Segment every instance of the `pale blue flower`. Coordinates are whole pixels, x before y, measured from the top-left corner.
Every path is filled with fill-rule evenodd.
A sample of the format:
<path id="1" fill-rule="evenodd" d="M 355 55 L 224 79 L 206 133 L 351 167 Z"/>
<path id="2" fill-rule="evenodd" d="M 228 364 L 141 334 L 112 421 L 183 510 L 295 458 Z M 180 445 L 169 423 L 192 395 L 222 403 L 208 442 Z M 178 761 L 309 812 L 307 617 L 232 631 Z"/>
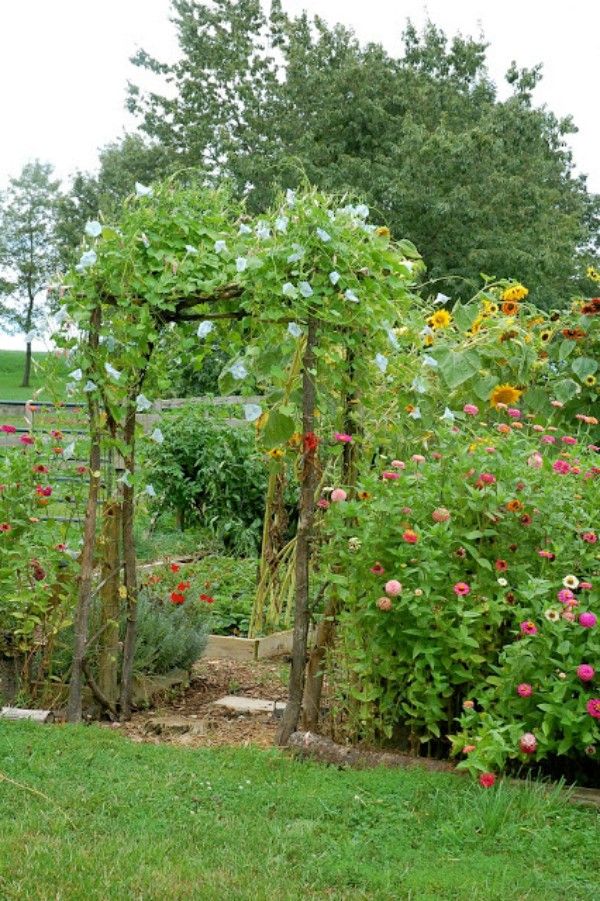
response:
<path id="1" fill-rule="evenodd" d="M 442 420 L 452 423 L 455 421 L 455 414 L 447 407 L 446 407 L 442 416 L 441 417 Z"/>
<path id="2" fill-rule="evenodd" d="M 344 297 L 349 301 L 354 303 L 358 303 L 359 299 L 356 295 L 351 289 L 347 289 L 344 294 Z"/>
<path id="3" fill-rule="evenodd" d="M 257 404 L 245 404 L 243 408 L 245 420 L 249 422 L 254 422 L 261 416 L 262 412 L 262 407 Z"/>
<path id="4" fill-rule="evenodd" d="M 135 191 L 137 196 L 152 196 L 153 192 L 152 188 L 144 185 L 136 181 L 135 186 Z"/>
<path id="5" fill-rule="evenodd" d="M 335 270 L 329 273 L 329 279 L 332 285 L 336 286 L 341 277 L 339 273 Z"/>
<path id="6" fill-rule="evenodd" d="M 236 361 L 230 368 L 230 372 L 236 380 L 242 380 L 246 378 L 248 374 L 248 371 L 244 363 L 240 361 Z"/>
<path id="7" fill-rule="evenodd" d="M 249 194 L 255 187 L 254 183 L 247 181 L 244 185 L 243 193 L 245 194 Z"/>
<path id="8" fill-rule="evenodd" d="M 399 342 L 392 328 L 386 328 L 386 333 L 391 346 L 395 350 L 399 350 Z"/>
<path id="9" fill-rule="evenodd" d="M 97 253 L 93 250 L 88 250 L 82 254 L 79 262 L 79 266 L 83 269 L 93 266 L 97 260 Z"/>
<path id="10" fill-rule="evenodd" d="M 286 189 L 286 203 L 291 207 L 295 206 L 296 198 L 296 192 L 291 189 Z"/>
<path id="11" fill-rule="evenodd" d="M 448 296 L 440 292 L 436 295 L 436 296 L 433 302 L 436 304 L 443 304 L 449 301 L 450 299 Z"/>
<path id="12" fill-rule="evenodd" d="M 299 261 L 305 254 L 305 249 L 300 245 L 296 243 L 292 245 L 294 252 L 288 256 L 287 261 L 291 263 Z"/>
<path id="13" fill-rule="evenodd" d="M 152 408 L 152 402 L 142 394 L 139 394 L 136 398 L 136 411 L 139 413 L 143 413 L 147 411 Z"/>
<path id="14" fill-rule="evenodd" d="M 201 339 L 205 338 L 213 331 L 214 327 L 214 322 L 207 320 L 200 322 L 197 332 L 197 337 Z"/>
<path id="15" fill-rule="evenodd" d="M 238 232 L 241 236 L 242 234 L 247 235 L 252 233 L 252 229 L 247 224 L 243 223 L 239 226 L 239 230 Z"/>
<path id="16" fill-rule="evenodd" d="M 85 232 L 89 237 L 96 238 L 101 234 L 102 230 L 102 226 L 100 222 L 96 220 L 91 220 L 86 223 L 85 228 Z"/>
<path id="17" fill-rule="evenodd" d="M 409 414 L 409 416 L 414 419 L 417 420 L 422 419 L 420 410 L 418 407 Z"/>
<path id="18" fill-rule="evenodd" d="M 317 235 L 322 241 L 326 243 L 331 241 L 331 235 L 325 230 L 319 227 L 316 230 Z"/>
<path id="19" fill-rule="evenodd" d="M 215 252 L 218 254 L 226 250 L 227 246 L 225 240 L 220 239 L 215 242 L 214 247 Z"/>
<path id="20" fill-rule="evenodd" d="M 287 330 L 290 335 L 295 338 L 299 338 L 302 334 L 302 328 L 295 322 L 290 322 Z"/>
<path id="21" fill-rule="evenodd" d="M 437 368 L 439 364 L 436 359 L 429 355 L 425 354 L 422 358 L 422 362 L 424 366 L 427 366 L 433 368 Z"/>
<path id="22" fill-rule="evenodd" d="M 368 218 L 369 214 L 369 207 L 364 204 L 358 204 L 354 209 L 354 213 L 361 218 L 364 219 Z"/>
<path id="23" fill-rule="evenodd" d="M 74 455 L 75 449 L 75 443 L 71 441 L 63 450 L 61 456 L 63 460 L 67 460 L 71 459 Z"/>
<path id="24" fill-rule="evenodd" d="M 289 220 L 286 216 L 279 216 L 275 222 L 275 227 L 278 232 L 285 233 L 287 230 Z"/>
<path id="25" fill-rule="evenodd" d="M 297 297 L 297 290 L 293 284 L 287 281 L 282 287 L 282 294 L 287 297 L 293 298 Z"/>
<path id="26" fill-rule="evenodd" d="M 422 336 L 432 336 L 434 335 L 434 331 L 430 326 L 426 325 L 420 332 L 421 337 Z"/>
<path id="27" fill-rule="evenodd" d="M 90 393 L 96 390 L 97 386 L 92 380 L 88 380 L 85 385 L 83 389 L 85 393 Z"/>
<path id="28" fill-rule="evenodd" d="M 116 369 L 109 363 L 105 361 L 104 368 L 108 375 L 112 377 L 115 381 L 119 381 L 121 376 L 121 372 Z"/>
<path id="29" fill-rule="evenodd" d="M 188 254 L 194 255 L 198 253 L 198 249 L 192 245 L 186 244 L 185 249 Z"/>
<path id="30" fill-rule="evenodd" d="M 151 433 L 150 438 L 156 443 L 161 445 L 164 441 L 164 436 L 160 428 L 155 428 L 153 432 Z"/>
<path id="31" fill-rule="evenodd" d="M 156 490 L 154 488 L 152 484 L 148 484 L 145 488 L 145 492 L 149 497 L 154 498 L 157 496 Z"/>
<path id="32" fill-rule="evenodd" d="M 247 258 L 243 257 L 238 257 L 236 260 L 236 269 L 238 273 L 242 273 L 247 269 L 248 263 Z"/>
<path id="33" fill-rule="evenodd" d="M 382 373 L 385 373 L 388 367 L 388 363 L 389 363 L 388 359 L 384 354 L 378 353 L 375 357 L 375 362 L 377 366 Z"/>
<path id="34" fill-rule="evenodd" d="M 81 381 L 81 380 L 83 376 L 83 371 L 79 368 L 68 374 L 70 375 L 68 376 L 75 381 Z"/>
<path id="35" fill-rule="evenodd" d="M 266 224 L 261 222 L 257 225 L 256 232 L 257 236 L 261 239 L 268 239 L 271 233 L 270 229 Z"/>
<path id="36" fill-rule="evenodd" d="M 303 297 L 308 298 L 312 296 L 314 292 L 310 284 L 306 281 L 301 281 L 298 286 L 300 293 Z"/>
<path id="37" fill-rule="evenodd" d="M 427 386 L 423 379 L 417 376 L 413 381 L 411 387 L 416 393 L 423 394 L 427 393 Z"/>
<path id="38" fill-rule="evenodd" d="M 128 487 L 132 487 L 132 483 L 131 479 L 132 475 L 128 470 L 125 470 L 122 476 L 117 479 L 117 483 L 118 482 Z"/>

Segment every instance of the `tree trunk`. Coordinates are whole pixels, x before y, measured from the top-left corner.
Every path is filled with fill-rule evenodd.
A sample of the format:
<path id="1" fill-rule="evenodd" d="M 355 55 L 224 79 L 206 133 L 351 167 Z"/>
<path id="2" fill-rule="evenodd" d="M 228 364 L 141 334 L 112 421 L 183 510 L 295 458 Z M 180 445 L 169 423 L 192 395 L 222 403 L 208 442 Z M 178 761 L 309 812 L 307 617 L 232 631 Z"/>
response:
<path id="1" fill-rule="evenodd" d="M 314 512 L 314 500 L 317 478 L 317 450 L 314 438 L 314 416 L 316 400 L 316 389 L 314 372 L 317 323 L 314 316 L 309 316 L 307 338 L 303 361 L 303 381 L 302 390 L 304 450 L 300 482 L 299 516 L 296 543 L 296 584 L 292 658 L 288 700 L 277 739 L 278 745 L 286 745 L 291 734 L 297 729 L 303 696 L 309 622 L 309 584 L 310 546 Z"/>
<path id="2" fill-rule="evenodd" d="M 100 596 L 101 600 L 100 623 L 98 686 L 100 691 L 115 708 L 118 696 L 119 628 L 120 604 L 119 592 L 120 576 L 120 557 L 119 550 L 121 526 L 121 510 L 118 502 L 112 501 L 105 504 L 103 512 L 103 553 L 101 579 L 102 585 Z"/>
<path id="3" fill-rule="evenodd" d="M 27 342 L 26 347 L 26 352 L 24 370 L 22 382 L 20 387 L 29 387 L 30 385 L 31 366 L 32 354 L 32 347 L 31 342 Z"/>
<path id="4" fill-rule="evenodd" d="M 290 737 L 288 745 L 299 757 L 315 759 L 321 762 L 345 768 L 367 769 L 376 767 L 399 768 L 421 768 L 436 772 L 455 772 L 459 774 L 454 765 L 448 761 L 406 755 L 394 752 L 376 751 L 337 744 L 328 738 L 308 732 L 296 732 Z"/>
<path id="5" fill-rule="evenodd" d="M 88 396 L 88 407 L 91 439 L 89 465 L 89 484 L 80 569 L 78 602 L 75 616 L 74 629 L 75 633 L 73 659 L 67 709 L 67 720 L 73 724 L 82 720 L 82 687 L 83 663 L 87 644 L 89 619 L 92 597 L 92 583 L 96 532 L 97 510 L 100 479 L 101 449 L 97 403 L 90 392 Z M 101 309 L 99 305 L 93 311 L 90 322 L 89 345 L 92 353 L 97 352 L 101 319 Z"/>
<path id="6" fill-rule="evenodd" d="M 127 618 L 123 652 L 120 700 L 120 712 L 122 721 L 131 718 L 131 703 L 137 620 L 137 593 L 136 556 L 134 538 L 134 488 L 124 484 L 123 489 L 122 516 L 122 536 L 124 571 L 124 583 L 127 593 Z M 136 408 L 135 395 L 129 398 L 124 431 L 124 438 L 127 448 L 125 459 L 126 470 L 133 476 L 135 461 L 135 420 Z"/>

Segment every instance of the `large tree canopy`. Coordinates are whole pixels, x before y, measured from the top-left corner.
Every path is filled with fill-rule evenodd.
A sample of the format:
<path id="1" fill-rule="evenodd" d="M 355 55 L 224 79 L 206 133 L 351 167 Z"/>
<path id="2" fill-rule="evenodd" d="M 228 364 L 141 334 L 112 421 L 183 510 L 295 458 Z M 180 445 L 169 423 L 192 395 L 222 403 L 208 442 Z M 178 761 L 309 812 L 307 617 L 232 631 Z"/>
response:
<path id="1" fill-rule="evenodd" d="M 249 208 L 263 209 L 279 188 L 299 183 L 304 175 L 327 190 L 351 190 L 364 196 L 398 235 L 409 235 L 427 259 L 430 278 L 458 277 L 452 291 L 468 295 L 481 273 L 519 278 L 530 286 L 533 299 L 544 305 L 556 304 L 570 289 L 577 290 L 577 279 L 589 251 L 594 199 L 587 194 L 584 179 L 575 177 L 566 138 L 575 126 L 532 104 L 532 94 L 540 77 L 539 69 L 519 71 L 514 65 L 507 76 L 513 93 L 501 102 L 485 68 L 486 43 L 468 38 L 449 39 L 431 23 L 420 35 L 410 24 L 404 33 L 404 54 L 396 59 L 375 43 L 362 47 L 352 32 L 341 26 L 330 27 L 322 20 L 287 16 L 275 0 L 267 16 L 258 0 L 217 0 L 209 5 L 191 0 L 172 0 L 181 54 L 177 62 L 167 65 L 141 50 L 133 61 L 165 81 L 165 91 L 144 92 L 134 84 L 129 87 L 129 109 L 140 117 L 143 131 L 169 152 L 176 165 L 199 167 L 232 179 L 241 193 L 250 189 Z"/>

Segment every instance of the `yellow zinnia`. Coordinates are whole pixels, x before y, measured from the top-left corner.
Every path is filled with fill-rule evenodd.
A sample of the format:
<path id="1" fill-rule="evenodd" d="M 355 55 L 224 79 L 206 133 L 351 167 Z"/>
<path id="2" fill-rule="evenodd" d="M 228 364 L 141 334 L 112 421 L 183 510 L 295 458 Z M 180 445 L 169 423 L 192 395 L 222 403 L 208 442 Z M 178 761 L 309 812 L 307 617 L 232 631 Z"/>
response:
<path id="1" fill-rule="evenodd" d="M 593 281 L 597 282 L 600 281 L 600 272 L 593 266 L 589 266 L 586 271 L 587 277 Z"/>
<path id="2" fill-rule="evenodd" d="M 523 391 L 509 384 L 495 386 L 490 395 L 490 402 L 492 406 L 502 403 L 507 405 L 511 405 L 517 403 L 522 395 Z"/>
<path id="3" fill-rule="evenodd" d="M 507 302 L 518 302 L 527 297 L 529 292 L 527 288 L 519 283 L 517 283 L 505 289 L 501 296 L 502 301 Z"/>
<path id="4" fill-rule="evenodd" d="M 452 316 L 446 309 L 442 309 L 437 311 L 428 319 L 428 323 L 432 328 L 437 329 L 447 328 L 452 322 Z"/>

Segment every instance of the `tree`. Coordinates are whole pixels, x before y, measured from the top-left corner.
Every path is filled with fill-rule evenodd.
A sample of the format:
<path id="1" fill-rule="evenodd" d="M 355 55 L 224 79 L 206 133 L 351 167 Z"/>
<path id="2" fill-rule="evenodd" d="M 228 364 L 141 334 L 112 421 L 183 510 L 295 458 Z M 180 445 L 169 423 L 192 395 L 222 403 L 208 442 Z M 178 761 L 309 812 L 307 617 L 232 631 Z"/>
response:
<path id="1" fill-rule="evenodd" d="M 404 55 L 395 59 L 376 43 L 362 47 L 350 29 L 305 16 L 291 18 L 282 11 L 279 0 L 273 0 L 268 17 L 257 0 L 217 0 L 209 6 L 186 0 L 173 0 L 173 10 L 181 51 L 180 60 L 168 66 L 141 50 L 132 61 L 169 82 L 169 93 L 147 93 L 130 84 L 128 109 L 140 117 L 143 131 L 161 144 L 179 165 L 195 166 L 230 177 L 241 194 L 251 186 L 247 204 L 252 211 L 265 208 L 278 188 L 297 185 L 304 176 L 329 191 L 349 191 L 363 196 L 387 222 L 395 234 L 410 236 L 428 262 L 430 279 L 450 279 L 446 292 L 468 297 L 480 275 L 513 276 L 527 283 L 537 304 L 554 304 L 581 270 L 576 257 L 589 243 L 593 204 L 582 178 L 575 177 L 566 138 L 575 128 L 569 119 L 559 120 L 549 111 L 532 104 L 541 69 L 519 70 L 514 64 L 507 76 L 513 95 L 501 103 L 486 70 L 486 42 L 447 35 L 430 23 L 420 35 L 409 22 L 404 34 Z"/>
<path id="2" fill-rule="evenodd" d="M 59 182 L 52 179 L 53 166 L 36 160 L 25 165 L 19 177 L 12 179 L 0 203 L 0 268 L 6 273 L 0 281 L 0 321 L 10 331 L 25 332 L 26 352 L 22 388 L 30 385 L 32 330 L 41 325 L 48 310 L 46 288 L 58 264 L 55 237 L 57 203 L 59 195 Z"/>

